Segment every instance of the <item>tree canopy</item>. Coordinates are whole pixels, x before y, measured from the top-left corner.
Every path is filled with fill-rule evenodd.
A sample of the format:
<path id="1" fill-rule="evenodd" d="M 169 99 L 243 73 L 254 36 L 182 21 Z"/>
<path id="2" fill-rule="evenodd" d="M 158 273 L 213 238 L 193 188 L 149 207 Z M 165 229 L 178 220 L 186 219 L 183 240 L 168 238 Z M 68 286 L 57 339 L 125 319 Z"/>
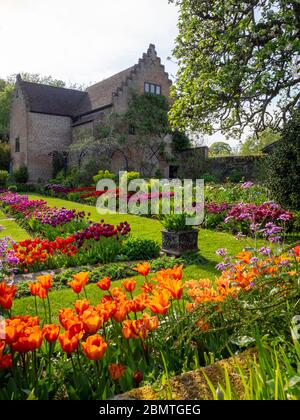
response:
<path id="1" fill-rule="evenodd" d="M 0 78 L 0 141 L 8 141 L 9 135 L 9 129 L 10 109 L 12 97 L 13 92 L 16 79 L 16 74 L 10 76 L 5 80 Z M 21 78 L 26 81 L 30 82 L 35 83 L 45 84 L 50 86 L 74 88 L 74 89 L 83 90 L 85 86 L 75 84 L 67 86 L 65 82 L 61 80 L 53 78 L 52 76 L 45 76 L 35 73 L 21 73 Z"/>
<path id="2" fill-rule="evenodd" d="M 210 146 L 209 150 L 209 154 L 212 156 L 221 156 L 230 155 L 232 151 L 232 150 L 231 146 L 227 143 L 223 142 L 215 142 Z"/>
<path id="3" fill-rule="evenodd" d="M 256 155 L 262 153 L 262 149 L 269 144 L 270 144 L 280 139 L 280 134 L 278 133 L 273 132 L 270 128 L 268 128 L 263 131 L 257 135 L 252 135 L 247 138 L 242 144 L 240 148 L 240 154 L 243 155 Z"/>
<path id="4" fill-rule="evenodd" d="M 221 130 L 224 134 L 239 137 L 247 125 L 257 132 L 263 131 L 268 125 L 278 131 L 300 101 L 300 4 L 299 0 L 200 0 L 169 0 L 179 6 L 179 32 L 174 53 L 179 65 L 178 77 L 173 87 L 174 104 L 170 113 L 170 120 L 174 126 L 208 134 Z"/>

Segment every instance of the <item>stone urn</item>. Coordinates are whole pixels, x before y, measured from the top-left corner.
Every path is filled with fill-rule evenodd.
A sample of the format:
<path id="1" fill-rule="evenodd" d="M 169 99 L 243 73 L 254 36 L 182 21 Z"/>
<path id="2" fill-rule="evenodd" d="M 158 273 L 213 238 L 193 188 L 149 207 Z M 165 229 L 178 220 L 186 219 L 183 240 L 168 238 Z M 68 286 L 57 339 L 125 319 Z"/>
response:
<path id="1" fill-rule="evenodd" d="M 163 228 L 162 233 L 162 251 L 168 255 L 172 255 L 178 257 L 187 252 L 198 252 L 198 236 L 199 230 L 195 229 L 186 230 L 182 231 L 169 231 Z"/>

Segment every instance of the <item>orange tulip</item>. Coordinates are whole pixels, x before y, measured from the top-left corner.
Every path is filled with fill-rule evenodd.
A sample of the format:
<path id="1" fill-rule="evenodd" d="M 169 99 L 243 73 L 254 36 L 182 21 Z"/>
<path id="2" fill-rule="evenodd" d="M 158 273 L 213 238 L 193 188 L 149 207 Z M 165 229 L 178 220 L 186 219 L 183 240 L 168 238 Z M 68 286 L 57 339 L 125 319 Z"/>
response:
<path id="1" fill-rule="evenodd" d="M 63 328 L 67 329 L 67 325 L 69 320 L 74 320 L 76 317 L 74 312 L 73 309 L 69 308 L 65 308 L 59 311 L 59 320 Z"/>
<path id="2" fill-rule="evenodd" d="M 144 282 L 144 283 L 141 287 L 145 294 L 146 293 L 151 293 L 153 291 L 154 285 L 148 282 Z"/>
<path id="3" fill-rule="evenodd" d="M 148 306 L 152 313 L 157 314 L 165 315 L 167 312 L 170 305 L 169 303 L 170 297 L 170 292 L 164 289 L 160 291 L 158 291 L 152 296 L 148 305 Z"/>
<path id="4" fill-rule="evenodd" d="M 47 290 L 51 288 L 52 278 L 53 277 L 49 274 L 47 275 L 39 276 L 37 277 L 37 281 L 40 283 L 43 288 L 47 289 Z"/>
<path id="5" fill-rule="evenodd" d="M 170 292 L 172 297 L 175 299 L 181 299 L 183 292 L 183 285 L 182 280 L 168 279 L 166 279 L 161 283 L 162 287 L 166 289 Z"/>
<path id="6" fill-rule="evenodd" d="M 44 324 L 42 331 L 43 335 L 47 342 L 52 343 L 56 341 L 58 337 L 60 330 L 60 326 L 53 324 L 46 324 L 45 326 Z"/>
<path id="7" fill-rule="evenodd" d="M 158 318 L 157 316 L 151 317 L 146 313 L 144 313 L 142 317 L 143 322 L 145 323 L 146 327 L 149 331 L 153 331 L 157 329 L 158 327 Z"/>
<path id="8" fill-rule="evenodd" d="M 127 279 L 128 280 L 124 280 L 122 284 L 123 284 L 124 287 L 127 292 L 131 292 L 135 289 L 136 285 L 136 281 L 135 280 Z"/>
<path id="9" fill-rule="evenodd" d="M 298 245 L 292 249 L 295 255 L 299 257 L 300 255 L 300 245 Z"/>
<path id="10" fill-rule="evenodd" d="M 113 319 L 117 322 L 123 322 L 125 319 L 128 313 L 128 311 L 129 309 L 127 304 L 126 303 L 124 304 L 120 304 L 117 308 L 117 309 L 112 315 Z"/>
<path id="11" fill-rule="evenodd" d="M 200 319 L 196 324 L 197 327 L 200 328 L 201 331 L 205 332 L 209 330 L 210 326 L 208 322 L 207 323 L 205 319 Z"/>
<path id="12" fill-rule="evenodd" d="M 66 353 L 70 354 L 77 349 L 79 344 L 79 340 L 78 336 L 74 335 L 75 336 L 70 337 L 67 331 L 59 335 L 59 340 L 62 350 Z"/>
<path id="13" fill-rule="evenodd" d="M 86 341 L 87 342 L 82 342 L 82 348 L 86 356 L 89 360 L 92 360 L 97 361 L 103 358 L 104 355 L 107 348 L 107 345 L 101 336 L 96 334 L 96 335 L 89 336 Z"/>
<path id="14" fill-rule="evenodd" d="M 252 257 L 252 253 L 248 251 L 243 251 L 236 255 L 236 259 L 237 258 L 242 261 L 246 264 L 249 264 Z"/>
<path id="15" fill-rule="evenodd" d="M 79 273 L 78 273 L 74 275 L 73 274 L 73 279 L 76 281 L 81 282 L 83 285 L 84 286 L 88 283 L 89 277 L 89 273 L 87 272 L 81 272 Z"/>
<path id="16" fill-rule="evenodd" d="M 103 323 L 103 319 L 95 309 L 87 309 L 82 315 L 82 319 L 84 330 L 89 334 L 95 334 L 101 327 Z"/>
<path id="17" fill-rule="evenodd" d="M 0 369 L 7 369 L 12 368 L 13 365 L 12 354 L 6 354 L 2 356 L 0 356 Z"/>
<path id="18" fill-rule="evenodd" d="M 89 307 L 89 301 L 87 299 L 83 299 L 81 300 L 77 300 L 74 305 L 75 307 L 75 309 L 78 315 L 82 315 L 84 311 L 88 309 Z"/>
<path id="19" fill-rule="evenodd" d="M 150 266 L 148 262 L 144 262 L 144 263 L 139 264 L 133 269 L 136 271 L 141 275 L 145 277 L 147 277 L 150 271 Z"/>
<path id="20" fill-rule="evenodd" d="M 7 310 L 11 309 L 13 303 L 13 299 L 15 295 L 16 291 L 16 287 L 15 285 L 11 286 L 8 286 L 6 282 L 1 282 L 0 285 L 0 307 Z"/>
<path id="21" fill-rule="evenodd" d="M 76 280 L 74 280 L 68 283 L 68 284 L 76 294 L 80 294 L 81 291 L 84 286 L 84 283 L 82 281 Z"/>
<path id="22" fill-rule="evenodd" d="M 126 368 L 124 365 L 120 364 L 110 364 L 108 368 L 111 378 L 115 381 L 120 379 L 123 375 L 126 369 Z"/>
<path id="23" fill-rule="evenodd" d="M 76 336 L 79 338 L 81 338 L 83 334 L 83 323 L 77 319 L 75 318 L 76 319 L 71 319 L 67 320 L 67 322 L 66 329 L 68 333 L 70 338 L 74 336 Z"/>
<path id="24" fill-rule="evenodd" d="M 37 286 L 39 286 L 37 292 L 37 296 L 42 299 L 45 299 L 47 296 L 48 292 L 49 291 L 40 284 Z"/>
<path id="25" fill-rule="evenodd" d="M 182 279 L 183 269 L 183 265 L 179 266 L 174 266 L 172 270 L 171 269 L 171 274 L 175 281 L 176 280 L 180 280 Z"/>
<path id="26" fill-rule="evenodd" d="M 35 282 L 31 283 L 28 283 L 29 290 L 32 296 L 36 296 L 38 295 L 39 283 Z"/>
<path id="27" fill-rule="evenodd" d="M 101 289 L 105 291 L 106 291 L 110 289 L 111 281 L 109 277 L 105 277 L 97 283 L 97 286 Z"/>
<path id="28" fill-rule="evenodd" d="M 16 352 L 23 353 L 31 351 L 33 351 L 40 348 L 42 343 L 43 337 L 42 332 L 39 326 L 36 326 L 32 327 L 27 327 L 22 330 L 16 340 L 16 341 L 11 344 L 12 349 Z"/>
<path id="29" fill-rule="evenodd" d="M 2 308 L 7 310 L 11 309 L 13 302 L 13 297 L 10 295 L 8 294 L 4 296 L 0 296 L 0 308 L 2 305 Z"/>

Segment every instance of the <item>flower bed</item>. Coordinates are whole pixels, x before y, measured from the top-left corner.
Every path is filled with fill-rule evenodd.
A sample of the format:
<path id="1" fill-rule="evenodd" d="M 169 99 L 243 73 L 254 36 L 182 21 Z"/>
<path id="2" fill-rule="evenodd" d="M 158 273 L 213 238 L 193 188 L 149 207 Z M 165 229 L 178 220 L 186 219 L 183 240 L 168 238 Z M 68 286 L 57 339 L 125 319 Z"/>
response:
<path id="1" fill-rule="evenodd" d="M 74 275 L 68 284 L 74 292 L 74 305 L 60 310 L 58 314 L 53 314 L 51 309 L 52 276 L 41 276 L 36 283 L 29 284 L 29 289 L 35 300 L 40 299 L 45 302 L 43 314 L 38 312 L 37 305 L 35 316 L 12 313 L 16 286 L 0 283 L 0 306 L 5 317 L 5 337 L 0 343 L 0 398 L 26 399 L 28 389 L 35 398 L 104 399 L 143 383 L 148 383 L 164 372 L 181 372 L 183 367 L 188 368 L 204 363 L 205 355 L 213 352 L 218 358 L 228 355 L 226 348 L 234 351 L 256 340 L 252 335 L 257 328 L 262 335 L 277 337 L 279 331 L 282 339 L 289 335 L 290 322 L 286 322 L 299 308 L 298 287 L 300 246 L 284 254 L 261 254 L 246 250 L 236 256 L 213 284 L 206 279 L 192 280 L 182 284 L 182 267 L 178 266 L 157 272 L 153 277 L 149 276 L 150 267 L 146 262 L 134 268 L 145 280 L 139 287 L 136 279 L 123 280 L 122 287 L 114 287 L 108 277 L 99 280 L 95 286 L 99 291 L 99 304 L 90 305 L 86 288 L 89 280 L 88 273 L 82 272 Z M 8 383 L 14 384 L 12 393 Z"/>
<path id="2" fill-rule="evenodd" d="M 35 239 L 23 241 L 14 245 L 9 252 L 14 259 L 16 269 L 26 272 L 88 264 L 94 264 L 100 262 L 104 263 L 112 261 L 120 254 L 123 239 L 130 233 L 130 227 L 127 222 L 121 223 L 117 226 L 102 223 L 93 223 L 88 220 L 85 213 L 63 208 L 49 208 L 44 200 L 29 200 L 28 197 L 13 193 L 5 193 L 0 196 L 0 200 L 4 206 L 4 210 L 12 214 L 20 224 L 31 232 L 38 235 Z"/>

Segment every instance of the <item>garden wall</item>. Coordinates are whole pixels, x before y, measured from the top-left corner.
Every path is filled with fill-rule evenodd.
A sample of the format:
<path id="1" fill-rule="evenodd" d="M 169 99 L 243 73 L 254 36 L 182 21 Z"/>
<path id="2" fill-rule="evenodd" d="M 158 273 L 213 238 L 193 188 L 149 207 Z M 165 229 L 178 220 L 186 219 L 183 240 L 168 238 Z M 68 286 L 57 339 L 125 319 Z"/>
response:
<path id="1" fill-rule="evenodd" d="M 215 177 L 220 181 L 223 181 L 227 178 L 234 182 L 238 182 L 242 178 L 253 181 L 258 180 L 264 180 L 264 173 L 263 164 L 267 156 L 228 156 L 226 157 L 216 157 L 208 158 L 205 162 L 205 172 L 206 172 Z"/>
<path id="2" fill-rule="evenodd" d="M 178 168 L 177 175 L 182 178 L 201 178 L 204 174 L 208 174 L 222 182 L 227 178 L 234 182 L 238 182 L 243 178 L 246 180 L 263 180 L 265 176 L 264 173 L 264 164 L 266 157 L 265 155 L 259 156 L 236 156 L 214 157 L 208 157 L 208 147 L 197 147 L 199 148 L 185 150 L 180 155 L 180 159 L 178 159 Z"/>

